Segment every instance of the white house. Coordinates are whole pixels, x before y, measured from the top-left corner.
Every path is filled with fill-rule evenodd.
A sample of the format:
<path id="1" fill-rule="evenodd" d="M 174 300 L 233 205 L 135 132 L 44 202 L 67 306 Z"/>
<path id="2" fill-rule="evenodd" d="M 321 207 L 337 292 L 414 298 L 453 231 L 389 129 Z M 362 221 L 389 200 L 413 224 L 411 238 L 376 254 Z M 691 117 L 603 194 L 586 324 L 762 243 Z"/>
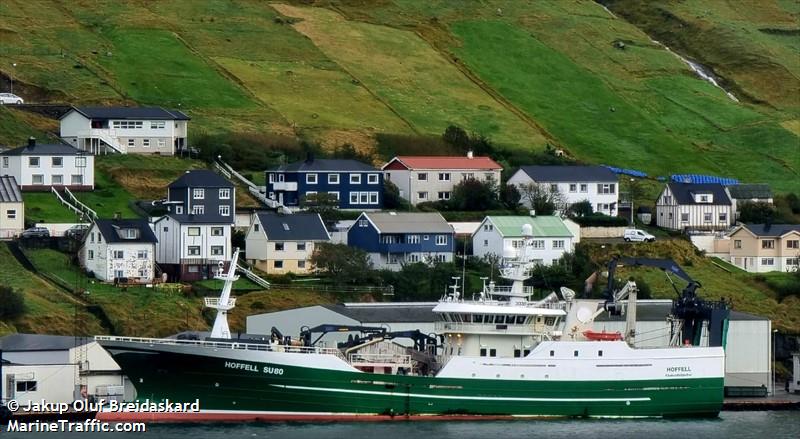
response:
<path id="1" fill-rule="evenodd" d="M 544 185 L 549 190 L 556 190 L 563 196 L 566 206 L 585 201 L 589 201 L 594 211 L 612 216 L 617 214 L 618 200 L 618 179 L 615 173 L 607 168 L 600 166 L 523 166 L 508 179 L 507 185 L 516 185 L 522 195 L 525 191 L 524 186 L 532 184 Z M 522 202 L 530 208 L 530 201 L 523 196 Z"/>
<path id="2" fill-rule="evenodd" d="M 39 402 L 44 400 L 50 403 L 72 403 L 75 399 L 88 398 L 103 398 L 129 401 L 135 398 L 135 389 L 129 380 L 121 373 L 121 369 L 106 350 L 90 337 L 81 337 L 14 333 L 0 338 L 0 348 L 3 364 L 0 379 L 0 394 L 3 400 L 15 399 L 24 407 L 30 401 Z"/>
<path id="3" fill-rule="evenodd" d="M 733 211 L 737 220 L 739 216 L 739 208 L 742 203 L 751 202 L 764 203 L 772 205 L 774 200 L 772 191 L 768 184 L 737 184 L 726 186 L 726 189 L 731 199 Z"/>
<path id="4" fill-rule="evenodd" d="M 246 235 L 246 259 L 257 268 L 269 274 L 279 274 L 292 273 L 303 274 L 311 272 L 313 268 L 310 260 L 318 243 L 330 241 L 330 236 L 319 214 L 301 213 L 286 215 L 269 212 L 258 212 L 253 214 L 252 224 Z"/>
<path id="5" fill-rule="evenodd" d="M 78 253 L 81 264 L 87 272 L 93 273 L 96 278 L 108 282 L 139 283 L 152 283 L 155 276 L 155 258 L 156 238 L 147 221 L 143 219 L 97 219 L 85 234 L 83 243 Z"/>
<path id="6" fill-rule="evenodd" d="M 733 220 L 733 210 L 732 203 L 724 186 L 717 183 L 706 183 L 700 184 L 671 182 L 665 186 L 656 203 L 656 222 L 659 227 L 675 230 L 690 231 L 717 231 L 729 228 Z"/>
<path id="7" fill-rule="evenodd" d="M 0 179 L 0 239 L 14 238 L 24 230 L 24 202 L 15 178 L 11 176 L 2 176 Z"/>
<path id="8" fill-rule="evenodd" d="M 190 118 L 179 110 L 168 110 L 158 107 L 74 107 L 63 115 L 60 122 L 60 137 L 75 147 L 93 154 L 118 153 L 173 155 L 187 147 L 187 125 Z"/>
<path id="9" fill-rule="evenodd" d="M 27 145 L 13 149 L 0 152 L 0 176 L 11 176 L 15 178 L 22 191 L 48 191 L 52 188 L 60 189 L 66 187 L 73 191 L 89 191 L 94 189 L 94 157 L 69 145 L 57 144 L 37 144 L 35 138 L 30 138 Z"/>
<path id="10" fill-rule="evenodd" d="M 466 157 L 458 156 L 399 156 L 395 157 L 382 167 L 386 181 L 390 181 L 398 187 L 400 196 L 408 201 L 413 205 L 424 202 L 432 201 L 449 200 L 452 194 L 453 188 L 459 183 L 467 179 L 475 179 L 481 181 L 492 181 L 499 185 L 502 167 L 489 157 L 476 157 L 470 152 Z"/>
<path id="11" fill-rule="evenodd" d="M 522 227 L 527 224 L 532 227 L 533 234 L 531 243 L 533 248 L 531 261 L 544 265 L 550 265 L 557 262 L 564 254 L 574 251 L 574 236 L 562 219 L 556 216 L 487 216 L 472 236 L 473 248 L 473 255 L 481 258 L 489 256 L 502 257 L 508 253 L 507 249 L 512 249 L 515 254 L 523 247 L 525 238 L 522 233 Z"/>

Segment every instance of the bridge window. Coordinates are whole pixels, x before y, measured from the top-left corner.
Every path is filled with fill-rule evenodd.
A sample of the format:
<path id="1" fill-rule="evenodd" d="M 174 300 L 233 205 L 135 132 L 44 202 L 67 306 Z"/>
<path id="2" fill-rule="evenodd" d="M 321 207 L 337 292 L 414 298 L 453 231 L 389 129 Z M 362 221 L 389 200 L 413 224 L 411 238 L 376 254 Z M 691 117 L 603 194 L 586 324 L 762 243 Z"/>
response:
<path id="1" fill-rule="evenodd" d="M 525 320 L 525 316 L 516 316 L 516 324 L 524 324 Z"/>
<path id="2" fill-rule="evenodd" d="M 521 355 L 521 350 L 519 349 L 514 349 L 514 356 L 515 358 L 519 358 Z"/>
<path id="3" fill-rule="evenodd" d="M 515 316 L 514 316 L 508 315 L 510 316 L 506 316 L 506 323 L 509 324 L 514 324 L 515 320 Z"/>
<path id="4" fill-rule="evenodd" d="M 526 357 L 530 354 L 531 351 L 529 349 L 525 349 L 523 352 L 523 356 Z"/>
<path id="5" fill-rule="evenodd" d="M 485 348 L 481 348 L 480 351 L 480 356 L 482 357 L 486 357 L 487 351 L 487 349 Z"/>
<path id="6" fill-rule="evenodd" d="M 579 352 L 580 351 L 576 350 L 574 352 L 574 357 L 578 357 L 579 356 Z"/>
<path id="7" fill-rule="evenodd" d="M 550 357 L 554 357 L 554 352 L 552 349 L 550 352 Z"/>
<path id="8" fill-rule="evenodd" d="M 494 321 L 494 316 L 492 315 L 486 315 L 484 321 L 485 319 L 485 323 L 493 323 Z"/>
<path id="9" fill-rule="evenodd" d="M 483 321 L 483 315 L 474 315 L 473 318 L 473 322 L 476 323 L 482 323 Z"/>
<path id="10" fill-rule="evenodd" d="M 601 357 L 603 356 L 603 351 L 601 350 L 598 351 L 598 356 Z"/>
<path id="11" fill-rule="evenodd" d="M 546 317 L 545 320 L 545 325 L 549 326 L 553 326 L 555 323 L 555 317 Z"/>
<path id="12" fill-rule="evenodd" d="M 496 357 L 496 349 L 490 349 L 489 352 L 489 356 L 492 357 Z"/>

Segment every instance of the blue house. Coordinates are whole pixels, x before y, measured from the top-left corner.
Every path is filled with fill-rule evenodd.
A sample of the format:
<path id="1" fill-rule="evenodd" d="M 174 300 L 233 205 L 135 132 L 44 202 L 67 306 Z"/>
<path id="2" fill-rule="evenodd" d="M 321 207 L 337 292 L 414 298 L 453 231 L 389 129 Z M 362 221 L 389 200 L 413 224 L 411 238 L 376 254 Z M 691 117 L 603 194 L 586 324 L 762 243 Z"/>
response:
<path id="1" fill-rule="evenodd" d="M 288 207 L 300 207 L 305 196 L 327 193 L 339 200 L 338 208 L 345 209 L 378 210 L 383 206 L 383 190 L 384 186 L 383 173 L 370 165 L 353 160 L 339 159 L 315 159 L 311 156 L 304 161 L 287 164 L 273 170 L 266 171 L 267 191 L 268 197 Z"/>
<path id="2" fill-rule="evenodd" d="M 453 262 L 455 246 L 454 230 L 439 213 L 363 212 L 348 231 L 348 245 L 362 249 L 368 253 L 375 269 L 399 270 L 403 263 L 428 262 Z"/>

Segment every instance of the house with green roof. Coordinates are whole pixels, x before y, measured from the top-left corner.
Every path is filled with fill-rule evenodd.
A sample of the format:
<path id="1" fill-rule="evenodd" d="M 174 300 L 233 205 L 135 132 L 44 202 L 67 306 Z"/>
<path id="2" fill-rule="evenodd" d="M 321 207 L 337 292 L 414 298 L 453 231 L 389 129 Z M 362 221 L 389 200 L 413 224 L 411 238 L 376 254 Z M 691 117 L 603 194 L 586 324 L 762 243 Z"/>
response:
<path id="1" fill-rule="evenodd" d="M 486 216 L 472 236 L 473 240 L 473 255 L 481 258 L 489 256 L 508 257 L 516 257 L 526 244 L 533 247 L 532 260 L 543 265 L 550 265 L 559 260 L 563 254 L 574 251 L 574 245 L 577 240 L 562 218 L 555 216 Z M 524 225 L 529 225 L 532 233 L 528 238 L 522 234 Z"/>

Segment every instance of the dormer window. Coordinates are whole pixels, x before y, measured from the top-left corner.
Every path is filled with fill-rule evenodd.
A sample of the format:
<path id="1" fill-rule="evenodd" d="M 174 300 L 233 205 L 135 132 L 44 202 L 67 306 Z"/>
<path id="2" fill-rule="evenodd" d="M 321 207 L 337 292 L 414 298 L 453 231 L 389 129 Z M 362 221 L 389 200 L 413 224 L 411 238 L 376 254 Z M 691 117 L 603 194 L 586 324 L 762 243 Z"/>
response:
<path id="1" fill-rule="evenodd" d="M 204 189 L 200 188 L 200 189 L 195 188 L 197 189 L 193 189 L 193 199 L 204 199 Z"/>
<path id="2" fill-rule="evenodd" d="M 139 230 L 134 228 L 123 228 L 118 230 L 118 234 L 121 239 L 129 240 L 133 240 L 138 238 L 139 236 Z"/>
<path id="3" fill-rule="evenodd" d="M 230 189 L 219 189 L 219 199 L 230 199 Z"/>
<path id="4" fill-rule="evenodd" d="M 713 195 L 709 193 L 696 193 L 692 195 L 694 195 L 694 199 L 696 203 L 712 203 L 713 201 Z"/>

